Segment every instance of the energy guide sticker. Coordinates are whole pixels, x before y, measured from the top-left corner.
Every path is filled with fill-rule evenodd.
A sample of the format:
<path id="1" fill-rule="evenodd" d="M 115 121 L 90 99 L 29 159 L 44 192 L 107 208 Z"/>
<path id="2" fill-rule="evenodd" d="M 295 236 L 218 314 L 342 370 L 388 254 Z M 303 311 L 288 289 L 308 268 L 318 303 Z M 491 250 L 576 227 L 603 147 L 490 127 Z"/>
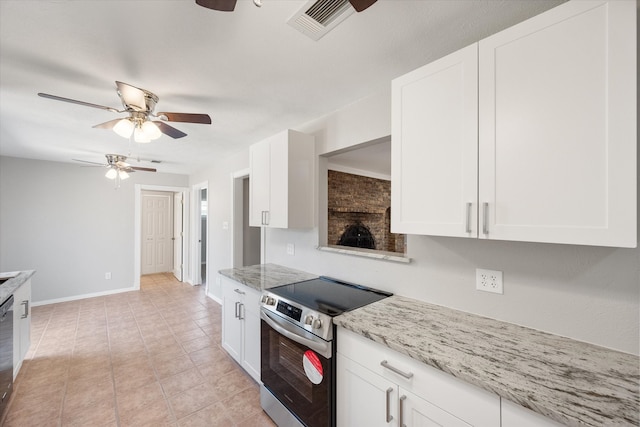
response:
<path id="1" fill-rule="evenodd" d="M 303 359 L 303 364 L 304 370 L 306 374 L 310 381 L 314 384 L 320 384 L 323 379 L 323 368 L 320 360 L 317 354 L 311 350 L 307 350 L 304 354 Z"/>

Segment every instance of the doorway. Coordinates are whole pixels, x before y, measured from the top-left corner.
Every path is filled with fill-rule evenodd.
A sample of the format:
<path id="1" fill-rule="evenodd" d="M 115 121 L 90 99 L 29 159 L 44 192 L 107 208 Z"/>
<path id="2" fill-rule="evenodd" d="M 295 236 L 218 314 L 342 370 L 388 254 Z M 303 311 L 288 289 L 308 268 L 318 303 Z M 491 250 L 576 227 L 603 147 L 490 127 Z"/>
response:
<path id="1" fill-rule="evenodd" d="M 243 170 L 232 174 L 232 181 L 233 194 L 232 215 L 233 232 L 232 243 L 232 262 L 234 268 L 258 264 L 260 264 L 264 252 L 263 243 L 265 239 L 263 235 L 264 231 L 263 227 L 253 227 L 249 226 L 249 185 L 250 179 L 249 170 Z"/>
<path id="2" fill-rule="evenodd" d="M 192 186 L 193 202 L 193 223 L 192 234 L 194 237 L 192 248 L 193 258 L 193 276 L 192 285 L 204 285 L 207 287 L 206 291 L 208 292 L 208 270 L 207 266 L 208 242 L 208 200 L 210 197 L 208 193 L 208 183 L 206 182 Z"/>
<path id="3" fill-rule="evenodd" d="M 188 233 L 190 223 L 189 218 L 190 213 L 189 194 L 189 189 L 182 187 L 162 186 L 142 184 L 135 184 L 134 194 L 135 198 L 134 209 L 134 289 L 140 289 L 140 278 L 142 274 L 143 259 L 142 255 L 143 237 L 143 192 L 149 192 L 164 193 L 168 195 L 168 204 L 173 206 L 173 222 L 169 221 L 172 225 L 169 237 L 172 257 L 168 264 L 170 268 L 166 271 L 172 272 L 180 281 L 189 281 L 192 274 L 188 267 L 190 266 L 189 239 L 190 233 Z M 175 202 L 181 199 L 181 209 L 177 208 Z M 182 219 L 178 218 L 178 213 L 182 213 Z"/>

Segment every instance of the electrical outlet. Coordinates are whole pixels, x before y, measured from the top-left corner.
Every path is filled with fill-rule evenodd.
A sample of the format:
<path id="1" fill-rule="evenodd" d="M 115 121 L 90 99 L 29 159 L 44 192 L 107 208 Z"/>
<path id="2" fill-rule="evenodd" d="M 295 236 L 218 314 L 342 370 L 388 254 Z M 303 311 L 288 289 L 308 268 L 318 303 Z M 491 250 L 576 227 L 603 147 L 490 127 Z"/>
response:
<path id="1" fill-rule="evenodd" d="M 105 280 L 111 280 L 112 276 L 111 278 L 111 272 L 106 272 L 105 275 Z"/>
<path id="2" fill-rule="evenodd" d="M 483 269 L 476 269 L 476 289 L 482 291 L 503 294 L 503 275 L 502 271 L 489 270 Z"/>
<path id="3" fill-rule="evenodd" d="M 295 255 L 295 246 L 293 243 L 289 243 L 288 245 L 287 243 L 286 251 L 287 255 Z"/>

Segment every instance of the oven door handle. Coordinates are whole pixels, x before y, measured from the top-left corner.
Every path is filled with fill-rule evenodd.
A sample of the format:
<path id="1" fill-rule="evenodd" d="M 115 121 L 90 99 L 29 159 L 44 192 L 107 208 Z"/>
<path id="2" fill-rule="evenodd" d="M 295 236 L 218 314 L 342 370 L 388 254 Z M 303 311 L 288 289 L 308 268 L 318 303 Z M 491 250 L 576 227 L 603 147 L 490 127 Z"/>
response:
<path id="1" fill-rule="evenodd" d="M 313 339 L 301 336 L 291 329 L 297 327 L 289 324 L 289 322 L 280 320 L 270 313 L 264 310 L 261 310 L 261 319 L 265 321 L 269 326 L 282 335 L 317 352 L 326 358 L 332 358 L 330 343 L 327 342 L 318 338 L 318 341 Z"/>

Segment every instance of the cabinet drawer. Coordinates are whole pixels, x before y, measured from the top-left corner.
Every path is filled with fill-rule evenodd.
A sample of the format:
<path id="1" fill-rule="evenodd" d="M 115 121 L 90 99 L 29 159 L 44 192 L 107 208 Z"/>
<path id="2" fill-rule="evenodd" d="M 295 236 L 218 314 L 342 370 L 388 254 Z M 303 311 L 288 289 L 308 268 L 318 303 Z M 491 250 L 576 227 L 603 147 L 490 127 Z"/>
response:
<path id="1" fill-rule="evenodd" d="M 448 412 L 457 416 L 473 425 L 492 425 L 496 426 L 500 424 L 500 399 L 497 395 L 474 386 L 456 378 L 451 375 L 404 355 L 343 328 L 338 328 L 337 352 L 361 364 L 365 367 Z M 386 366 L 381 366 L 384 360 Z"/>

